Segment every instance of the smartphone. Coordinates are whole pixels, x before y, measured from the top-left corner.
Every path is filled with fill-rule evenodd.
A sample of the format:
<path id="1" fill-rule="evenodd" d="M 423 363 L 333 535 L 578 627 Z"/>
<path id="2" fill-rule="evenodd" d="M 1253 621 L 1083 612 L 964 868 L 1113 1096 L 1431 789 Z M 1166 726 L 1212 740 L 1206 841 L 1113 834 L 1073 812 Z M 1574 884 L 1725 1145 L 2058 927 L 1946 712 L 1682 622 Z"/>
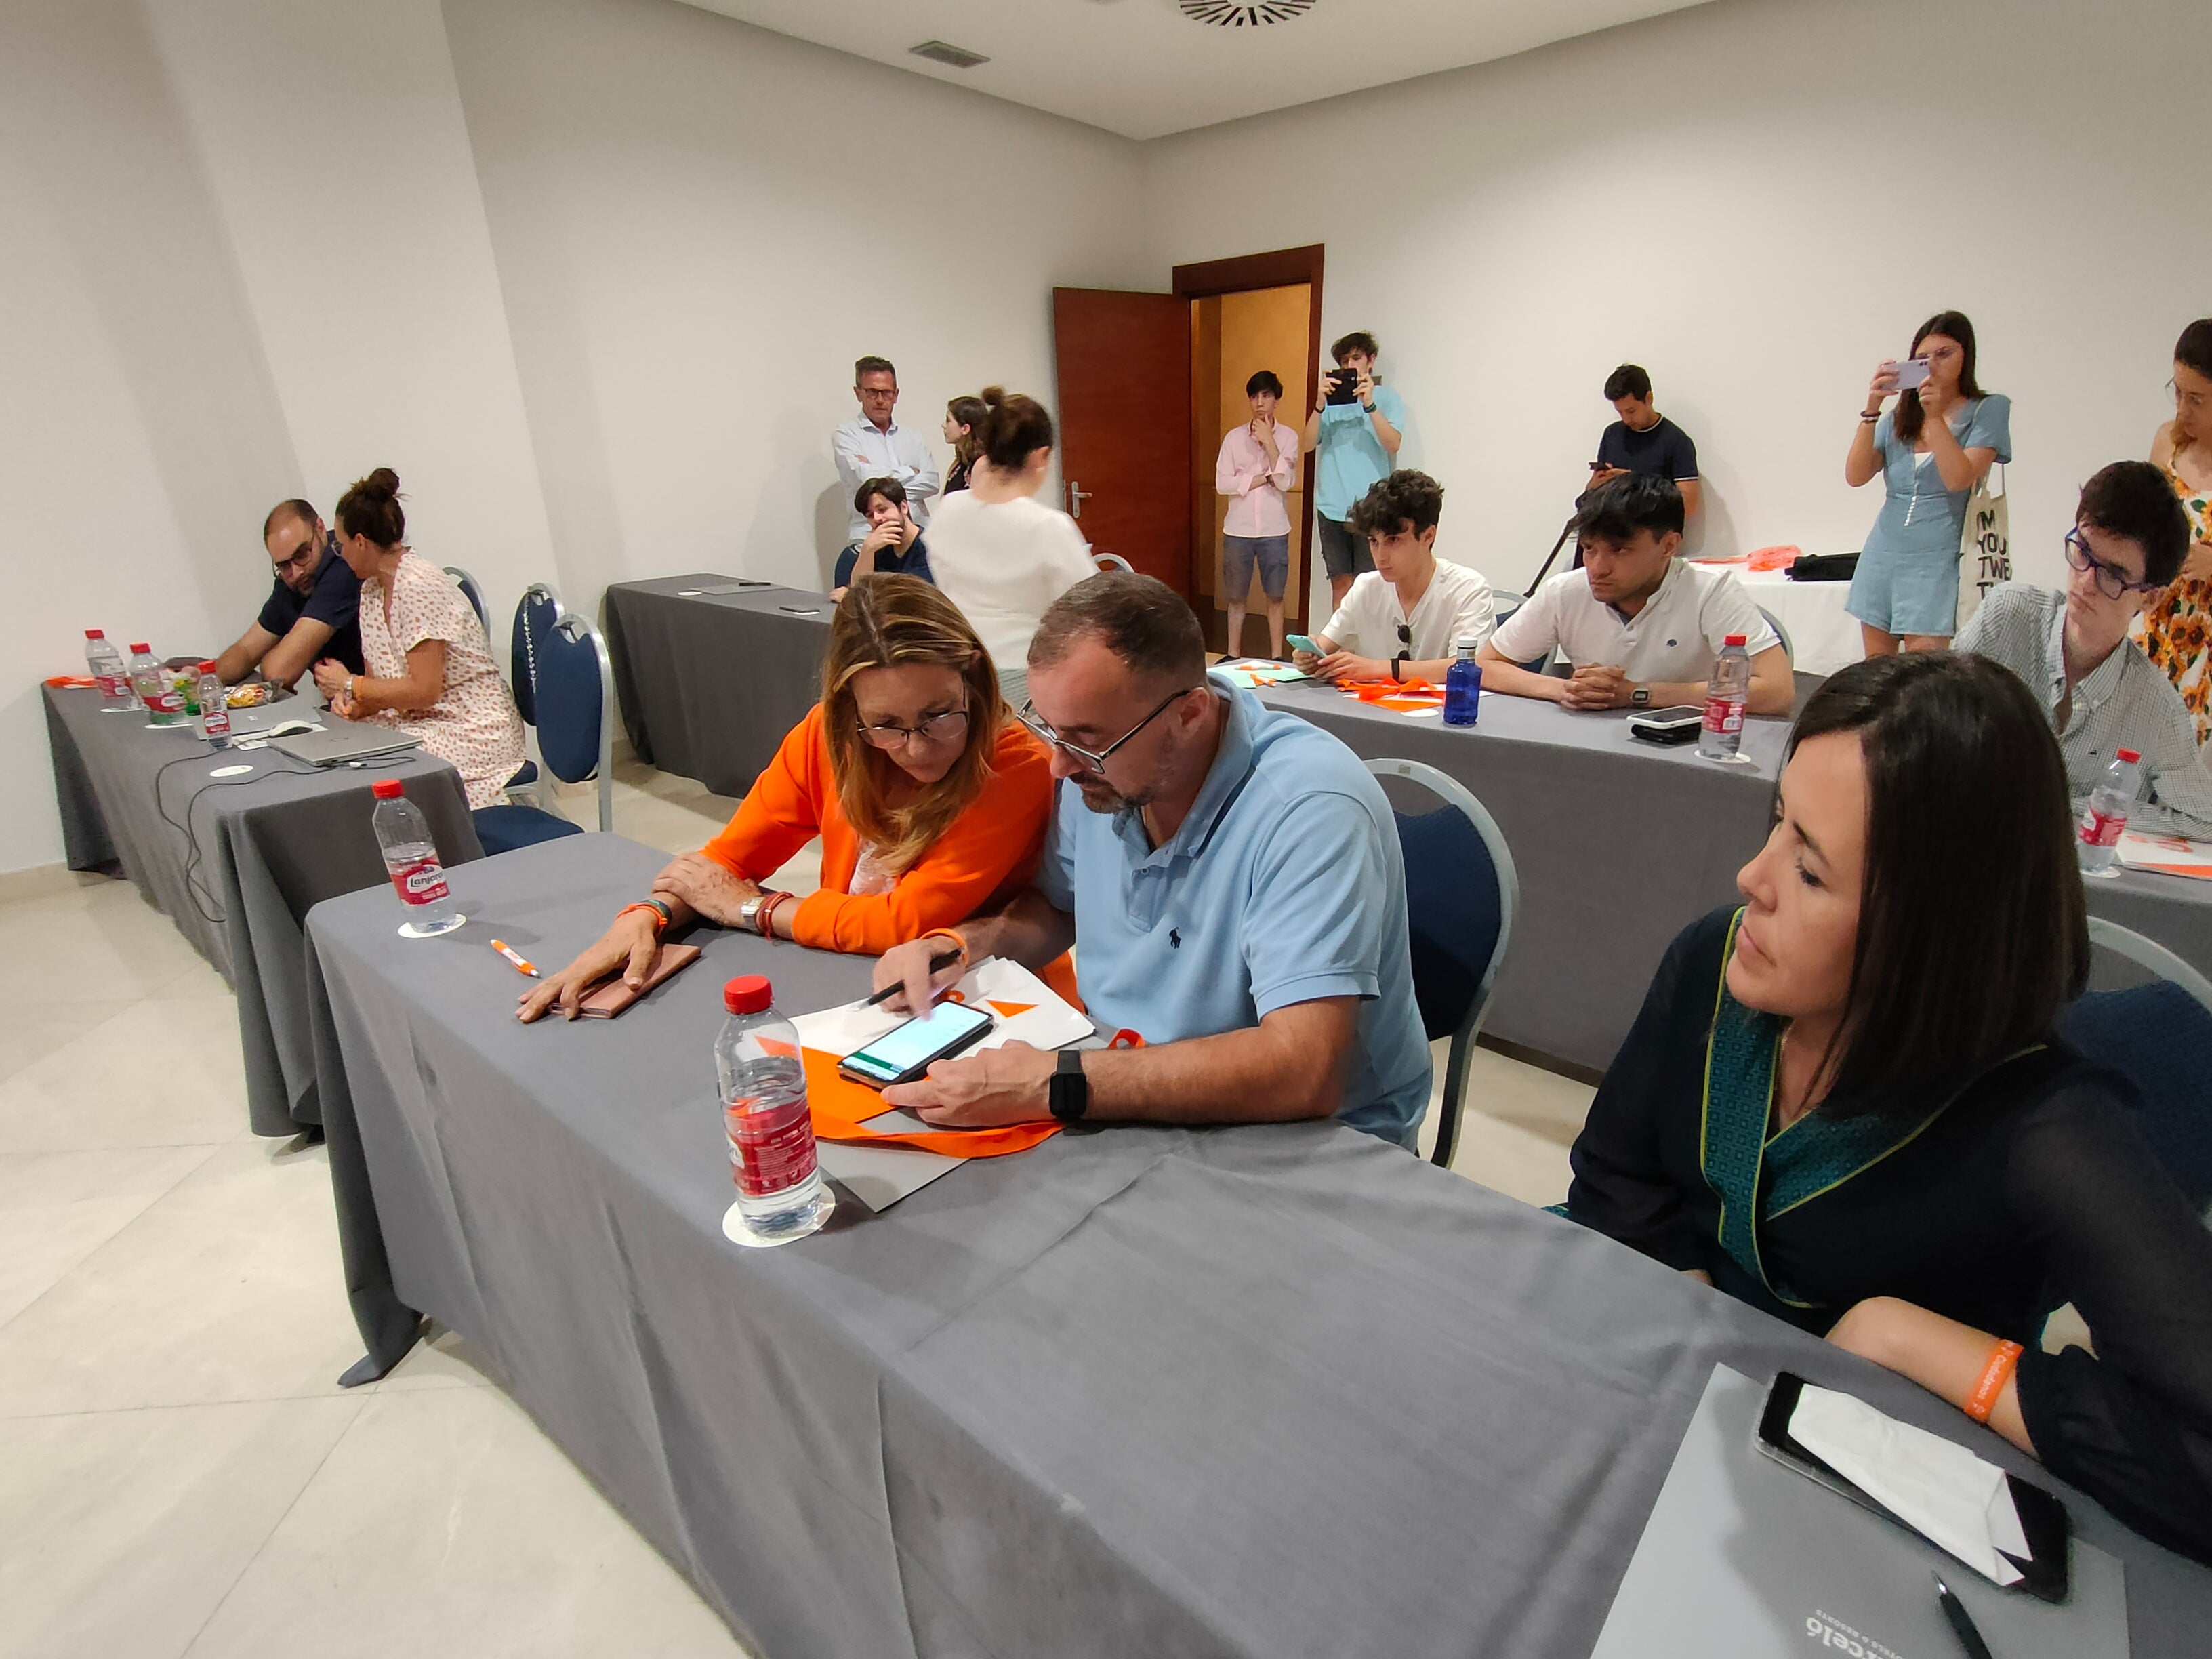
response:
<path id="1" fill-rule="evenodd" d="M 1302 651 L 1317 657 L 1327 654 L 1316 642 L 1310 637 L 1300 634 L 1290 634 L 1285 635 L 1285 643 L 1295 651 Z"/>
<path id="2" fill-rule="evenodd" d="M 1695 740 L 1702 730 L 1704 710 L 1698 706 L 1682 705 L 1633 713 L 1626 722 L 1631 736 L 1662 744 L 1678 744 Z"/>
<path id="3" fill-rule="evenodd" d="M 1926 382 L 1929 376 L 1930 364 L 1929 360 L 1923 358 L 1913 358 L 1897 362 L 1895 366 L 1897 386 L 1899 392 L 1916 389 Z"/>
<path id="4" fill-rule="evenodd" d="M 2024 1575 L 2017 1588 L 2048 1603 L 2062 1603 L 2068 1598 L 2069 1577 L 2068 1541 L 2071 1522 L 2062 1503 L 2048 1491 L 2007 1474 L 2004 1480 L 2031 1553 L 2026 1559 L 2005 1555 Z M 1808 1449 L 1788 1430 L 1806 1382 L 1802 1376 L 1779 1371 L 1764 1404 L 1755 1440 L 1760 1452 L 1848 1500 L 1924 1536 Z"/>
<path id="5" fill-rule="evenodd" d="M 925 1076 L 931 1064 L 970 1047 L 989 1031 L 995 1022 L 992 1014 L 961 1003 L 946 1002 L 937 1005 L 927 1017 L 914 1017 L 848 1056 L 839 1064 L 840 1073 L 877 1090 Z"/>
<path id="6" fill-rule="evenodd" d="M 1340 367 L 1331 371 L 1328 380 L 1328 389 L 1325 399 L 1328 404 L 1336 405 L 1350 404 L 1358 401 L 1358 373 L 1353 369 Z"/>
<path id="7" fill-rule="evenodd" d="M 1602 460 L 1593 460 L 1589 465 L 1590 471 L 1594 473 L 1601 472 L 1610 470 L 1607 463 Z"/>

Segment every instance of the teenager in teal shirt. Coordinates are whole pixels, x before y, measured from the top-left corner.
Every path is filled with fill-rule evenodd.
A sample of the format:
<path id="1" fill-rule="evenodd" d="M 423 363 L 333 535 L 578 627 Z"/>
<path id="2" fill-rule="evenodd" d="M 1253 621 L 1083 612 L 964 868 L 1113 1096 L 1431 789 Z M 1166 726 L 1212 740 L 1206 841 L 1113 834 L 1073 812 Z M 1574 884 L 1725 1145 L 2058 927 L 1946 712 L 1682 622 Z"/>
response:
<path id="1" fill-rule="evenodd" d="M 1395 471 L 1405 424 L 1405 404 L 1395 391 L 1377 382 L 1374 372 L 1380 349 L 1373 334 L 1356 331 L 1336 341 L 1330 351 L 1338 368 L 1353 372 L 1352 397 L 1344 403 L 1329 403 L 1330 380 L 1325 376 L 1302 438 L 1308 452 L 1317 451 L 1314 497 L 1323 561 L 1330 585 L 1333 608 L 1340 608 L 1356 575 L 1375 568 L 1364 538 L 1348 526 L 1351 512 L 1373 486 Z"/>

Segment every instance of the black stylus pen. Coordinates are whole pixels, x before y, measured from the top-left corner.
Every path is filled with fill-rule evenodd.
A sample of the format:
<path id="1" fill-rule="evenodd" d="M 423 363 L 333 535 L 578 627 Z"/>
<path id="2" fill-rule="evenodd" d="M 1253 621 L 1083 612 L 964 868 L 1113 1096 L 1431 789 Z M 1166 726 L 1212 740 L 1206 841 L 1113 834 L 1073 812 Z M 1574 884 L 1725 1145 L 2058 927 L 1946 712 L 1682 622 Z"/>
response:
<path id="1" fill-rule="evenodd" d="M 933 957 L 929 967 L 931 976 L 960 960 L 962 952 L 956 951 Z M 875 1006 L 904 988 L 902 984 L 893 984 L 872 994 L 864 1003 L 863 1006 Z"/>
<path id="2" fill-rule="evenodd" d="M 1969 1659 L 1994 1659 L 1991 1651 L 1963 1605 L 1940 1575 L 1930 1572 L 1938 1594 L 1939 1604 Z"/>

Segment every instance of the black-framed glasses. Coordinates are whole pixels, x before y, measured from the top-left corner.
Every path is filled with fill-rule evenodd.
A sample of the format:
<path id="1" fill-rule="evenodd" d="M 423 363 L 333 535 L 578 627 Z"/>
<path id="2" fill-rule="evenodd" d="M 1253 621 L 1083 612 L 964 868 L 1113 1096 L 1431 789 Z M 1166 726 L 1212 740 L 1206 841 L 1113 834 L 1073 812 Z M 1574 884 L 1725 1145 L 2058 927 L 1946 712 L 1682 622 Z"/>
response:
<path id="1" fill-rule="evenodd" d="M 2073 569 L 2094 573 L 2098 588 L 2106 598 L 2118 599 L 2131 591 L 2153 592 L 2166 585 L 2157 581 L 2130 580 L 2118 568 L 2100 558 L 2091 550 L 2078 528 L 2069 532 L 2064 538 L 2065 558 Z"/>
<path id="2" fill-rule="evenodd" d="M 1108 759 L 1179 699 L 1205 688 L 1195 686 L 1173 692 L 1127 732 L 1102 750 L 1094 751 L 1066 741 L 1036 716 L 1033 702 L 1026 700 L 1016 716 L 1024 726 L 1047 744 L 1066 753 L 1095 773 L 1103 775 Z"/>
<path id="3" fill-rule="evenodd" d="M 911 727 L 894 722 L 857 725 L 856 729 L 871 745 L 885 750 L 896 749 L 917 738 L 927 743 L 950 742 L 964 737 L 969 719 L 969 710 L 963 707 L 928 714 Z"/>
<path id="4" fill-rule="evenodd" d="M 275 563 L 277 570 L 289 570 L 302 568 L 312 560 L 321 544 L 312 535 L 292 551 L 289 556 Z"/>

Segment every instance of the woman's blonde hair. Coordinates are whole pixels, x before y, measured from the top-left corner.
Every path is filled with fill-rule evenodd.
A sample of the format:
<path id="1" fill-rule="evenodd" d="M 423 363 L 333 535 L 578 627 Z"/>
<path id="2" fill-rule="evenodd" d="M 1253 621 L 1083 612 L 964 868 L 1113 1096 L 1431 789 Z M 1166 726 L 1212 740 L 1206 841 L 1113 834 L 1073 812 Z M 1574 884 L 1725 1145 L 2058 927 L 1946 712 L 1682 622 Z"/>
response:
<path id="1" fill-rule="evenodd" d="M 840 806 L 860 839 L 874 846 L 887 868 L 901 873 L 921 856 L 979 797 L 991 772 L 993 755 L 1007 714 L 989 653 L 962 612 L 933 586 L 915 576 L 866 574 L 854 581 L 836 607 L 824 666 L 822 698 L 825 730 Z M 962 757 L 943 778 L 896 806 L 890 804 L 891 789 L 909 775 L 862 737 L 852 682 L 866 669 L 932 664 L 955 671 L 964 683 L 969 723 Z"/>

